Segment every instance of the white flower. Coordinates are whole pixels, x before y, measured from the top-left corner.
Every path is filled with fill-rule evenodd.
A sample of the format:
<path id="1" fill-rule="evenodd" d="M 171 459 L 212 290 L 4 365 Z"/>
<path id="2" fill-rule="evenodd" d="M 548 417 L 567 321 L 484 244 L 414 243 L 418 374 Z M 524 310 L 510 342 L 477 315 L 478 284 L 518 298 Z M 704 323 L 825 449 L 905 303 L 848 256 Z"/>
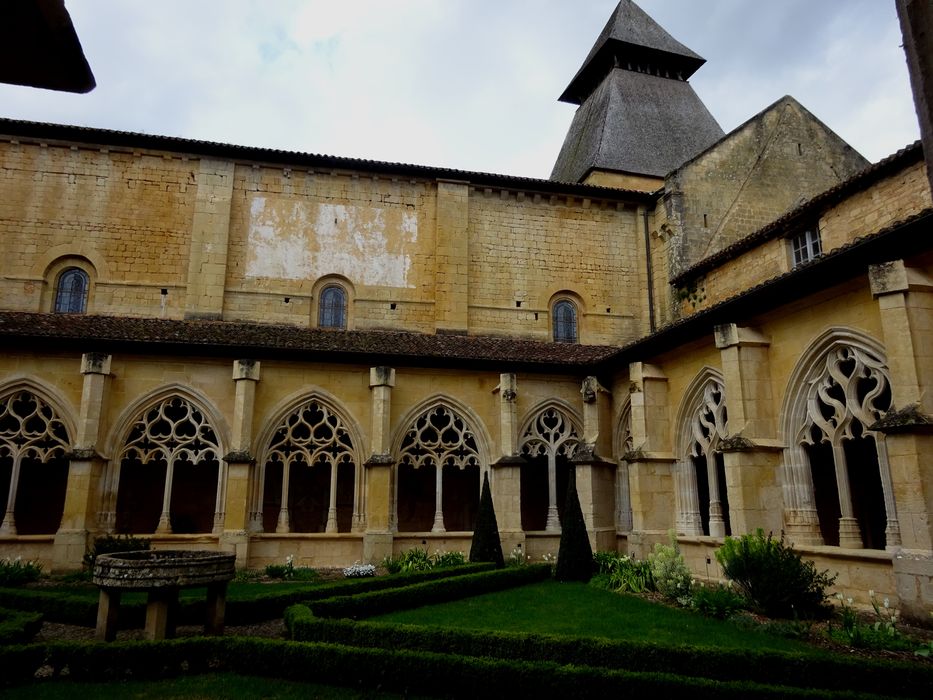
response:
<path id="1" fill-rule="evenodd" d="M 888 597 L 885 597 L 883 601 L 884 608 L 887 609 L 890 607 L 890 602 Z"/>
<path id="2" fill-rule="evenodd" d="M 846 600 L 846 601 L 848 605 L 852 605 L 853 603 L 853 599 L 852 597 L 848 597 Z"/>
<path id="3" fill-rule="evenodd" d="M 874 590 L 870 589 L 869 592 L 870 599 L 875 597 L 875 593 Z"/>

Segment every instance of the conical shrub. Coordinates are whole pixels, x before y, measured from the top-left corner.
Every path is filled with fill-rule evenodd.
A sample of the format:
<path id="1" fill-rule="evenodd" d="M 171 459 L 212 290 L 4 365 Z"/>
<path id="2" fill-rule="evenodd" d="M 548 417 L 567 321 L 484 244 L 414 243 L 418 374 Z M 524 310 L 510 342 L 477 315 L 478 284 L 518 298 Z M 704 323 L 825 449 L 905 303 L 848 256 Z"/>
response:
<path id="1" fill-rule="evenodd" d="M 475 523 L 471 548 L 469 558 L 469 562 L 494 562 L 497 568 L 504 567 L 504 559 L 502 551 L 496 516 L 490 490 L 488 472 L 484 476 L 484 480 Z"/>
<path id="2" fill-rule="evenodd" d="M 571 468 L 568 478 L 568 485 L 563 517 L 561 539 L 555 573 L 555 578 L 559 581 L 578 581 L 587 582 L 591 579 L 594 567 L 592 549 L 589 541 L 576 487 L 575 470 Z"/>

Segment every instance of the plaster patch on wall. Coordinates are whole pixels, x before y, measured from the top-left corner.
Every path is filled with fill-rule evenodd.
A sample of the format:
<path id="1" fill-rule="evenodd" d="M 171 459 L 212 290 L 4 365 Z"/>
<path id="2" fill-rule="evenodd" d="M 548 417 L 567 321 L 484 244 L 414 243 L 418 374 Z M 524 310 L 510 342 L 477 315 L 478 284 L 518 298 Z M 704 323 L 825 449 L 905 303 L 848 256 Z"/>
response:
<path id="1" fill-rule="evenodd" d="M 246 270 L 247 278 L 295 279 L 316 279 L 325 275 L 338 274 L 363 285 L 409 288 L 408 275 L 418 235 L 418 214 L 398 209 L 332 204 L 320 204 L 257 195 L 251 201 Z"/>

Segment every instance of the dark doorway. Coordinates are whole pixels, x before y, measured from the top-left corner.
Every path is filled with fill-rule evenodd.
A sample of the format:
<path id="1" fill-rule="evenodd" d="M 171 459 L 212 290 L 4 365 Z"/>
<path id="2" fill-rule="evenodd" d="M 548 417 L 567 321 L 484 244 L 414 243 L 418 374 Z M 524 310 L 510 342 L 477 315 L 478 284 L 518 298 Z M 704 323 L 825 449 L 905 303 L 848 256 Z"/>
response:
<path id="1" fill-rule="evenodd" d="M 442 504 L 446 531 L 472 531 L 476 516 L 480 491 L 479 466 L 471 465 L 461 469 L 455 466 L 445 466 L 443 474 Z"/>
<path id="2" fill-rule="evenodd" d="M 23 459 L 20 466 L 19 480 L 14 511 L 17 533 L 22 535 L 45 534 L 54 534 L 60 527 L 66 494 L 69 462 L 60 457 L 44 463 L 31 459 Z"/>
<path id="3" fill-rule="evenodd" d="M 161 460 L 144 464 L 135 459 L 125 459 L 121 462 L 117 501 L 115 529 L 118 534 L 145 534 L 154 533 L 158 525 L 162 509 L 166 469 L 166 463 Z"/>
<path id="4" fill-rule="evenodd" d="M 178 460 L 174 465 L 172 483 L 171 508 L 170 507 L 172 533 L 181 534 L 210 533 L 213 529 L 216 501 L 219 463 L 215 460 L 204 460 L 196 465 L 186 460 Z"/>
<path id="5" fill-rule="evenodd" d="M 805 449 L 809 461 L 814 490 L 814 501 L 818 516 L 820 532 L 825 545 L 832 546 L 839 546 L 839 519 L 841 515 L 832 446 L 828 443 L 819 443 L 815 445 L 806 445 Z"/>

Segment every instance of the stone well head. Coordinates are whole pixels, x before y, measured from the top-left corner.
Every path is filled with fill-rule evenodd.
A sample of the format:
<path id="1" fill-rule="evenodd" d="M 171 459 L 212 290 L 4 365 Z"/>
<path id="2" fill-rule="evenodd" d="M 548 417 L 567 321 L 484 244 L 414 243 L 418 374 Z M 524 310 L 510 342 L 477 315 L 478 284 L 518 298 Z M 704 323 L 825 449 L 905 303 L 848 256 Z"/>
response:
<path id="1" fill-rule="evenodd" d="M 233 579 L 235 574 L 235 554 L 200 550 L 141 550 L 97 556 L 92 581 L 100 587 L 130 590 L 142 590 L 164 588 L 185 588 L 227 582 Z"/>

